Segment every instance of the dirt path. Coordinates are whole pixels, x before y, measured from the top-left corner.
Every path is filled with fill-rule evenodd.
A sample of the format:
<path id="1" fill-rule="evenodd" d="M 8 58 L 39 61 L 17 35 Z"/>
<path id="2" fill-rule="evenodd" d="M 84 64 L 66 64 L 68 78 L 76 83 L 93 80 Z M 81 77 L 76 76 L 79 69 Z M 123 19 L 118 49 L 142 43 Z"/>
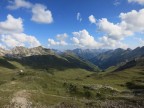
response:
<path id="1" fill-rule="evenodd" d="M 22 90 L 17 92 L 16 92 L 10 102 L 10 105 L 6 108 L 31 108 L 32 103 L 28 100 L 28 99 L 30 95 L 29 92 L 28 94 L 26 90 Z"/>

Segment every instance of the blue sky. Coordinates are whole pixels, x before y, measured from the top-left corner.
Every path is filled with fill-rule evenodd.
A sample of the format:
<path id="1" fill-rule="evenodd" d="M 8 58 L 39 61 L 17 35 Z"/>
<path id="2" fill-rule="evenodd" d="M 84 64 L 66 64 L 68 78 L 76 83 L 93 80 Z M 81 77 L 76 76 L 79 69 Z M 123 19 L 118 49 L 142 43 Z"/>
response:
<path id="1" fill-rule="evenodd" d="M 129 47 L 133 48 L 144 45 L 144 39 L 143 35 L 144 29 L 144 24 L 140 24 L 142 15 L 144 19 L 144 1 L 134 0 L 1 0 L 0 7 L 0 46 L 6 48 L 11 48 L 16 46 L 20 46 L 33 47 L 41 45 L 45 47 L 60 49 L 71 49 L 79 47 L 80 48 L 125 48 Z M 7 16 L 13 17 L 9 19 L 16 19 L 15 22 L 7 21 L 8 19 Z M 89 16 L 94 16 L 91 18 L 95 19 L 95 22 L 90 21 Z M 17 22 L 22 24 L 17 27 L 13 24 Z M 2 31 L 7 31 L 10 29 L 12 33 L 4 32 Z M 14 26 L 12 30 L 9 27 L 9 25 Z M 121 13 L 127 14 L 120 17 Z M 44 11 L 41 15 L 41 9 Z M 7 25 L 6 28 L 3 24 Z M 135 12 L 131 11 L 135 9 Z M 134 21 L 136 18 L 138 21 Z M 138 17 L 133 16 L 133 14 Z M 22 20 L 17 20 L 19 18 Z M 6 20 L 8 23 L 6 24 Z M 122 23 L 125 22 L 125 24 Z"/>

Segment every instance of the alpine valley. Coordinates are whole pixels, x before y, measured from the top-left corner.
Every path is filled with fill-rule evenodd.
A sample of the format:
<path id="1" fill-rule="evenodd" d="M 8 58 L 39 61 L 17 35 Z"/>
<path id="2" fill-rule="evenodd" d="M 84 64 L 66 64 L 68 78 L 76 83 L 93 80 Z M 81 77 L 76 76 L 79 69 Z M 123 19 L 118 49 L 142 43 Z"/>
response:
<path id="1" fill-rule="evenodd" d="M 16 47 L 10 50 L 7 50 L 0 48 L 0 107 L 3 108 L 143 108 L 144 104 L 144 47 L 138 47 L 135 49 L 121 49 L 119 48 L 114 50 L 102 49 L 78 49 L 62 51 L 51 49 L 44 48 L 40 46 L 38 47 L 30 48 L 20 47 Z"/>

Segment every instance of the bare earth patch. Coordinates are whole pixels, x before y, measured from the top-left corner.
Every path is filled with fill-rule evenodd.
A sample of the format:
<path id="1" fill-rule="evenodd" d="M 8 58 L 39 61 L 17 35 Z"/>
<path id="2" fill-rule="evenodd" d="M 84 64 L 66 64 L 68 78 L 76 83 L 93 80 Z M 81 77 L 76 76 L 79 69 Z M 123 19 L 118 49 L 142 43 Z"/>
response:
<path id="1" fill-rule="evenodd" d="M 30 95 L 29 92 L 28 94 L 26 90 L 22 90 L 17 92 L 16 92 L 10 102 L 10 106 L 9 104 L 6 108 L 31 108 L 32 103 L 27 99 L 31 96 Z"/>
<path id="2" fill-rule="evenodd" d="M 12 81 L 11 84 L 14 85 L 17 83 L 14 81 Z"/>

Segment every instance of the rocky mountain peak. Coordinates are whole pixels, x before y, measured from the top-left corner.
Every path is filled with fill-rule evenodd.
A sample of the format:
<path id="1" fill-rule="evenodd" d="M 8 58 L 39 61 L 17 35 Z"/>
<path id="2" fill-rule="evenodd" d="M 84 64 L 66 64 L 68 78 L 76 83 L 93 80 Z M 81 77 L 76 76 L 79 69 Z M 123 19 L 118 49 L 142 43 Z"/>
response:
<path id="1" fill-rule="evenodd" d="M 0 48 L 0 56 L 4 56 L 7 52 L 8 51 L 2 48 Z"/>
<path id="2" fill-rule="evenodd" d="M 36 47 L 32 48 L 26 48 L 22 46 L 19 46 L 14 48 L 10 50 L 9 51 L 9 52 L 5 54 L 6 56 L 11 57 L 19 58 L 28 56 L 39 55 L 45 55 L 54 54 L 54 51 L 53 51 L 49 49 L 44 48 L 41 46 Z"/>

